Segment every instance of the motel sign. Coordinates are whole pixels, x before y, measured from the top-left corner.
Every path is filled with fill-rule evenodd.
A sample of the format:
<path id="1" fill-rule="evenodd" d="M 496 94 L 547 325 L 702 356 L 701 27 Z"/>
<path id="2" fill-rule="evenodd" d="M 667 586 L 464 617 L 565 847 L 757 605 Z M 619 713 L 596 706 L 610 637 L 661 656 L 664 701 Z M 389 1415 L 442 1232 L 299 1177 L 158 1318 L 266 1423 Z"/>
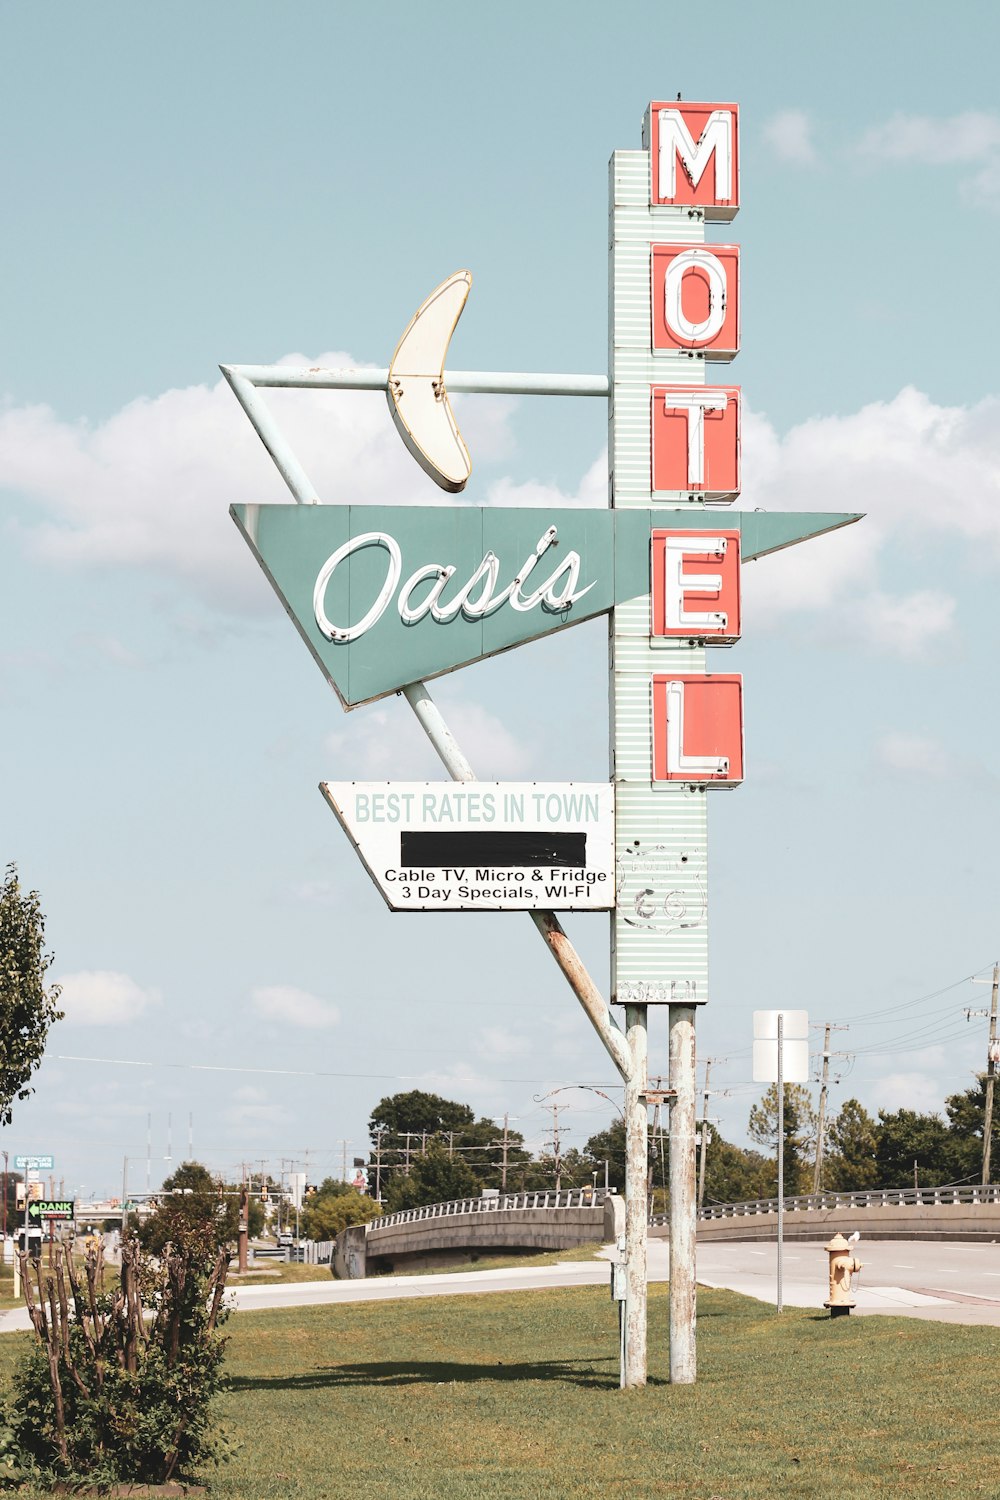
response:
<path id="1" fill-rule="evenodd" d="M 741 388 L 723 380 L 741 345 L 740 246 L 706 240 L 706 225 L 730 225 L 740 206 L 738 107 L 734 104 L 653 101 L 646 110 L 641 149 L 614 152 L 610 165 L 609 369 L 598 375 L 445 371 L 450 338 L 468 298 L 472 275 L 456 271 L 417 308 L 386 369 L 334 370 L 224 365 L 222 370 L 298 503 L 294 506 L 235 504 L 231 513 L 315 661 L 347 711 L 399 692 L 416 715 L 452 780 L 438 783 L 325 781 L 320 789 L 391 911 L 525 911 L 559 963 L 623 1081 L 626 1136 L 625 1246 L 613 1283 L 621 1294 L 623 1387 L 646 1382 L 647 1022 L 649 1004 L 668 1006 L 670 1044 L 670 1375 L 676 1383 L 695 1379 L 695 1016 L 708 999 L 708 790 L 737 787 L 744 778 L 744 688 L 740 673 L 720 669 L 742 634 L 741 564 L 847 524 L 858 516 L 741 510 Z M 349 496 L 320 495 L 274 420 L 262 393 L 273 386 L 381 391 L 403 442 L 423 469 L 450 495 L 467 487 L 473 465 L 450 404 L 449 391 L 560 395 L 607 400 L 610 430 L 608 508 L 504 508 L 457 501 L 448 506 L 353 505 Z M 599 615 L 610 616 L 611 765 L 607 783 L 479 783 L 426 686 L 437 677 Z M 566 909 L 611 912 L 611 995 L 601 996 L 556 916 Z"/>

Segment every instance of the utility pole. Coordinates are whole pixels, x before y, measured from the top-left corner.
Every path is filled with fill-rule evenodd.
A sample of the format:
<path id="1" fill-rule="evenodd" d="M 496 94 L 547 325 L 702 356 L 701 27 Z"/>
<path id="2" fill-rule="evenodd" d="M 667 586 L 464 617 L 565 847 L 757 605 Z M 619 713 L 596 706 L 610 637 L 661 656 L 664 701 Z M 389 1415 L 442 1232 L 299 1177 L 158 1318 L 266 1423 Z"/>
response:
<path id="1" fill-rule="evenodd" d="M 822 1056 L 821 1084 L 817 1128 L 817 1138 L 812 1191 L 815 1195 L 821 1191 L 825 1136 L 826 1107 L 829 1082 L 829 1065 L 831 1054 L 830 1048 L 831 1034 L 832 1030 L 848 1030 L 847 1025 L 827 1022 L 824 1025 L 824 1040 Z M 845 1056 L 839 1052 L 836 1056 Z"/>
<path id="2" fill-rule="evenodd" d="M 555 1173 L 555 1192 L 559 1192 L 561 1188 L 561 1155 L 560 1132 L 558 1120 L 559 1110 L 567 1107 L 554 1102 L 550 1107 L 553 1115 L 552 1139 L 550 1143 L 553 1153 Z"/>
<path id="3" fill-rule="evenodd" d="M 243 1173 L 239 1207 L 238 1236 L 238 1270 L 240 1274 L 246 1274 L 248 1266 L 248 1229 L 249 1195 L 246 1164 L 243 1164 Z"/>
<path id="4" fill-rule="evenodd" d="M 410 1139 L 416 1139 L 420 1134 L 420 1132 L 407 1132 L 401 1132 L 405 1140 L 404 1153 L 404 1175 L 408 1176 L 410 1172 L 411 1150 Z"/>
<path id="5" fill-rule="evenodd" d="M 709 1087 L 710 1069 L 714 1059 L 706 1057 L 703 1091 L 703 1109 L 702 1113 L 698 1188 L 697 1205 L 700 1212 L 704 1204 L 708 1130 L 708 1106 L 710 1094 Z"/>
<path id="6" fill-rule="evenodd" d="M 994 1083 L 996 1074 L 998 989 L 1000 985 L 1000 963 L 995 963 L 993 967 L 987 1071 L 985 1083 L 985 1100 L 982 1169 L 981 1180 L 983 1186 L 990 1182 L 991 1170 L 992 1123 L 993 1115 Z M 966 1010 L 967 1019 L 986 1015 L 986 1011 L 972 1011 Z M 990 981 L 974 979 L 973 983 L 982 983 Z"/>
<path id="7" fill-rule="evenodd" d="M 508 1126 L 508 1113 L 505 1111 L 504 1120 L 502 1150 L 501 1185 L 501 1192 L 506 1193 L 507 1189 L 507 1173 L 509 1133 Z"/>
<path id="8" fill-rule="evenodd" d="M 374 1154 L 375 1160 L 375 1171 L 376 1201 L 381 1205 L 382 1200 L 381 1195 L 381 1177 L 382 1151 L 381 1147 L 382 1137 L 384 1132 L 381 1129 L 376 1131 L 376 1141 Z"/>

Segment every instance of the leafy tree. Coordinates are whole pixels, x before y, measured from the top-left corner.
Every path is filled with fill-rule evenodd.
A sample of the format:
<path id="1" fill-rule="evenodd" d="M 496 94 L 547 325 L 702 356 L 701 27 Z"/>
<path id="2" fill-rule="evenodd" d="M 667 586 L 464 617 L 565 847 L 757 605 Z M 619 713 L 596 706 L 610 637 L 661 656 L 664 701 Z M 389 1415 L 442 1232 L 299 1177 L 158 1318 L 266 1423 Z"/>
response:
<path id="1" fill-rule="evenodd" d="M 59 985 L 45 986 L 45 975 L 53 961 L 53 954 L 44 952 L 44 921 L 38 891 L 21 892 L 15 863 L 8 864 L 0 891 L 0 1124 L 11 1124 L 13 1099 L 25 1100 L 33 1091 L 28 1082 L 42 1060 L 49 1027 L 65 1014 L 58 1009 Z"/>
<path id="2" fill-rule="evenodd" d="M 384 1211 L 376 1201 L 347 1184 L 335 1179 L 323 1180 L 315 1193 L 310 1196 L 303 1208 L 300 1221 L 302 1233 L 306 1238 L 318 1241 L 334 1239 L 342 1230 L 352 1225 L 365 1223 L 379 1216 Z"/>
<path id="3" fill-rule="evenodd" d="M 168 1244 L 176 1244 L 193 1234 L 207 1234 L 216 1246 L 233 1245 L 238 1237 L 239 1215 L 239 1194 L 237 1190 L 229 1190 L 200 1162 L 183 1162 L 173 1174 L 165 1179 L 155 1210 L 138 1230 L 140 1244 L 145 1251 L 159 1255 Z"/>
<path id="4" fill-rule="evenodd" d="M 416 1158 L 408 1175 L 398 1174 L 391 1179 L 385 1194 L 386 1211 L 391 1212 L 432 1203 L 479 1195 L 481 1187 L 478 1177 L 459 1155 L 449 1156 L 447 1148 L 435 1139 L 428 1144 L 426 1153 Z"/>
<path id="5" fill-rule="evenodd" d="M 844 1102 L 838 1114 L 831 1122 L 829 1128 L 829 1152 L 825 1155 L 823 1173 L 826 1185 L 836 1191 L 852 1192 L 885 1185 L 880 1180 L 879 1152 L 880 1132 L 878 1123 L 867 1112 L 857 1099 L 852 1098 Z"/>
<path id="6" fill-rule="evenodd" d="M 624 1192 L 626 1146 L 624 1121 L 619 1117 L 606 1129 L 596 1133 L 587 1140 L 584 1153 L 591 1171 L 598 1171 L 598 1185 L 603 1188 L 605 1162 L 608 1162 L 608 1184 L 620 1193 Z"/>
<path id="7" fill-rule="evenodd" d="M 981 1180 L 986 1096 L 985 1075 L 981 1075 L 974 1086 L 962 1092 L 951 1095 L 945 1101 L 949 1132 L 952 1137 L 952 1160 L 958 1180 L 966 1178 L 976 1181 Z M 989 1181 L 996 1181 L 1000 1165 L 1000 1144 L 996 1108 L 1000 1102 L 995 1089 L 994 1112 L 994 1126 L 991 1137 L 991 1155 Z"/>
<path id="8" fill-rule="evenodd" d="M 935 1113 L 922 1113 L 901 1109 L 894 1112 L 879 1111 L 879 1139 L 877 1153 L 879 1186 L 901 1188 L 913 1186 L 915 1162 L 919 1186 L 938 1186 L 953 1180 L 959 1163 L 956 1159 L 955 1142 L 943 1120 Z"/>
<path id="9" fill-rule="evenodd" d="M 377 1159 L 383 1191 L 391 1178 L 407 1171 L 435 1140 L 446 1146 L 451 1157 L 462 1156 L 476 1175 L 478 1185 L 503 1186 L 504 1136 L 494 1121 L 487 1118 L 477 1120 L 470 1106 L 417 1090 L 386 1097 L 379 1101 L 369 1122 L 373 1150 L 369 1164 L 369 1180 L 374 1180 Z M 520 1186 L 519 1170 L 530 1161 L 519 1132 L 507 1130 L 507 1187 Z"/>
<path id="10" fill-rule="evenodd" d="M 424 1134 L 433 1135 L 458 1130 L 474 1122 L 474 1112 L 469 1106 L 415 1089 L 384 1098 L 376 1105 L 368 1126 L 373 1145 L 379 1131 L 391 1136 L 399 1136 L 409 1132 L 415 1136 Z"/>
<path id="11" fill-rule="evenodd" d="M 785 1084 L 784 1089 L 783 1134 L 784 1138 L 784 1190 L 788 1195 L 808 1192 L 811 1185 L 811 1149 L 815 1142 L 817 1121 L 808 1089 L 796 1084 Z M 749 1119 L 748 1133 L 753 1141 L 775 1157 L 777 1152 L 779 1109 L 777 1084 L 771 1084 L 759 1104 L 752 1106 Z M 774 1169 L 769 1172 L 771 1191 L 777 1192 L 776 1159 Z"/>
<path id="12" fill-rule="evenodd" d="M 705 1161 L 705 1204 L 743 1202 L 772 1196 L 775 1184 L 775 1164 L 760 1153 L 751 1149 L 743 1149 L 724 1140 L 710 1123 L 702 1122 L 700 1128 L 709 1130 Z"/>

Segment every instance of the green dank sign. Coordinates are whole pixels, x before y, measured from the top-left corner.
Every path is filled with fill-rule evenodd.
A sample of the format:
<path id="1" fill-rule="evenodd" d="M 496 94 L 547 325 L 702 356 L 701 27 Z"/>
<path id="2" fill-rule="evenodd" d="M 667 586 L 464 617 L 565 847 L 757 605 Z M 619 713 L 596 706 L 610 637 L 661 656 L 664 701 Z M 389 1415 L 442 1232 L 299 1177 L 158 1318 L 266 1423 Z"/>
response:
<path id="1" fill-rule="evenodd" d="M 55 1219 L 69 1220 L 73 1219 L 75 1211 L 75 1200 L 34 1200 L 29 1202 L 28 1209 L 28 1216 L 29 1222 L 38 1222 L 42 1220 Z"/>
<path id="2" fill-rule="evenodd" d="M 721 526 L 741 529 L 741 557 L 746 562 L 855 521 L 855 514 L 735 511 L 723 519 L 711 512 L 673 509 L 520 508 L 478 507 L 233 505 L 231 513 L 312 654 L 348 709 L 599 615 L 650 592 L 650 531 L 658 527 L 716 530 Z"/>

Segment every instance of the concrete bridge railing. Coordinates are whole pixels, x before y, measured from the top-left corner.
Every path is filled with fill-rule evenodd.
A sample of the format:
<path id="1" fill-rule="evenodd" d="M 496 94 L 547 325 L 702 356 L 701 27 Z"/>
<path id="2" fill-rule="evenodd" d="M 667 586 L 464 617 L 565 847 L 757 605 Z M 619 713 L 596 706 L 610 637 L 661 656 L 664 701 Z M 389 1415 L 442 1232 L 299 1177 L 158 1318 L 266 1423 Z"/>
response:
<path id="1" fill-rule="evenodd" d="M 829 1192 L 785 1198 L 784 1235 L 789 1239 L 824 1238 L 838 1229 L 856 1229 L 871 1239 L 925 1239 L 1000 1240 L 1000 1185 L 969 1185 L 910 1189 L 873 1189 L 860 1192 Z M 777 1229 L 777 1199 L 759 1199 L 741 1203 L 708 1205 L 700 1213 L 698 1225 L 699 1241 L 743 1241 L 776 1239 Z M 651 1221 L 653 1232 L 665 1232 L 668 1216 L 658 1213 Z"/>
<path id="2" fill-rule="evenodd" d="M 855 1192 L 825 1192 L 807 1195 L 785 1197 L 785 1210 L 795 1212 L 834 1209 L 848 1209 L 898 1207 L 934 1207 L 970 1204 L 1000 1205 L 1000 1185 L 953 1185 L 929 1188 L 872 1189 Z M 740 1203 L 709 1205 L 701 1210 L 700 1217 L 706 1220 L 727 1219 L 777 1211 L 777 1198 L 752 1200 Z"/>
<path id="3" fill-rule="evenodd" d="M 391 1270 L 401 1264 L 409 1267 L 446 1263 L 457 1258 L 500 1252 L 565 1250 L 581 1244 L 615 1238 L 625 1205 L 616 1195 L 588 1189 L 495 1195 L 462 1199 L 400 1211 L 343 1232 L 338 1238 L 334 1274 L 345 1277 L 365 1276 L 372 1270 Z"/>

